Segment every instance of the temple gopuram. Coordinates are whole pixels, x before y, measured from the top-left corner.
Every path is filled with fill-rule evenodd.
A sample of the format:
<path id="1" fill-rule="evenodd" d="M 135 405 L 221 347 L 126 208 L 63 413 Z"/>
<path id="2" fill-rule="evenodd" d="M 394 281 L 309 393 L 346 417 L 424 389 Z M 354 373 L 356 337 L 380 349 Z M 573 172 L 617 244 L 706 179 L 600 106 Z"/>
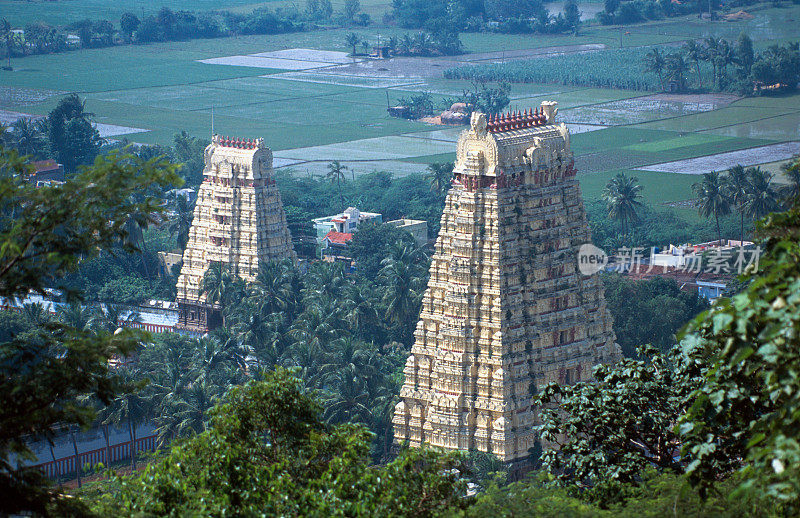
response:
<path id="1" fill-rule="evenodd" d="M 621 357 L 598 276 L 584 276 L 577 270 L 577 252 L 581 245 L 591 241 L 570 145 L 570 136 L 565 124 L 555 124 L 556 102 L 545 102 L 534 111 L 512 113 L 489 119 L 482 113 L 472 113 L 471 127 L 459 137 L 452 187 L 447 196 L 414 343 L 404 370 L 405 378 L 393 419 L 396 442 L 417 446 L 426 444 L 440 448 L 489 452 L 518 469 L 523 469 L 536 443 L 537 408 L 532 404 L 532 394 L 550 382 L 570 384 L 591 379 L 593 365 L 616 362 Z"/>
<path id="2" fill-rule="evenodd" d="M 248 281 L 254 281 L 260 261 L 296 260 L 280 195 L 272 175 L 272 152 L 261 139 L 253 140 L 232 139 L 215 135 L 204 153 L 204 179 L 198 191 L 188 243 L 183 255 L 183 264 L 177 284 L 177 301 L 179 308 L 178 328 L 195 332 L 204 332 L 220 324 L 219 306 L 208 303 L 201 289 L 204 275 L 213 261 L 223 263 L 233 275 Z"/>

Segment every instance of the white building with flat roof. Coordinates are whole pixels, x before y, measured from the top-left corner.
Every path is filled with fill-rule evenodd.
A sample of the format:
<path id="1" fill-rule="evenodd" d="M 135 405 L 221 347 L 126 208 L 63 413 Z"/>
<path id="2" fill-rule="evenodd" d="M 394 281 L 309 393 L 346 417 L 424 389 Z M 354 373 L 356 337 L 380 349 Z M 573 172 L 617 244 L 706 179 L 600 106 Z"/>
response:
<path id="1" fill-rule="evenodd" d="M 351 234 L 356 232 L 358 226 L 367 222 L 378 224 L 382 223 L 382 214 L 378 213 L 363 212 L 354 207 L 349 207 L 343 212 L 335 215 L 318 218 L 312 220 L 316 233 L 317 244 L 321 244 L 327 234 L 331 231 Z"/>
<path id="2" fill-rule="evenodd" d="M 423 220 L 416 220 L 404 218 L 390 221 L 386 223 L 401 229 L 408 231 L 415 240 L 417 246 L 424 246 L 428 241 L 428 230 L 427 221 Z"/>

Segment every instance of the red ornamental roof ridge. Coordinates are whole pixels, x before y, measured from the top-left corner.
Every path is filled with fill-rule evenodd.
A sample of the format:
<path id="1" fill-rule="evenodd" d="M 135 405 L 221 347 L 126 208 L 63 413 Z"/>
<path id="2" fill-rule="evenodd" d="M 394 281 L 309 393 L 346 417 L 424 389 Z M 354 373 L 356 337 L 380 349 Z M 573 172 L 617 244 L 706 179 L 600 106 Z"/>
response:
<path id="1" fill-rule="evenodd" d="M 331 230 L 326 234 L 325 239 L 328 239 L 332 243 L 341 245 L 345 244 L 352 239 L 353 233 L 344 233 Z"/>
<path id="2" fill-rule="evenodd" d="M 223 136 L 219 135 L 221 136 L 216 136 L 216 141 L 220 146 L 242 149 L 254 149 L 258 148 L 259 144 L 259 139 L 246 139 L 231 137 Z"/>
<path id="3" fill-rule="evenodd" d="M 492 116 L 487 116 L 487 131 L 491 133 L 496 133 L 539 126 L 546 124 L 547 118 L 543 110 L 538 108 L 534 110 L 530 109 L 522 112 L 518 111 L 509 112 Z"/>

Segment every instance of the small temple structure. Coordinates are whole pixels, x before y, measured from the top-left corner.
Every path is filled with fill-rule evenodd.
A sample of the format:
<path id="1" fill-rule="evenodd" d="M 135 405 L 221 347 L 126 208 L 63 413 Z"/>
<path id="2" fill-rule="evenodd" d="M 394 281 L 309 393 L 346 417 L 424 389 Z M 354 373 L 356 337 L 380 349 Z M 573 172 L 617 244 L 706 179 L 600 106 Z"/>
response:
<path id="1" fill-rule="evenodd" d="M 195 332 L 203 332 L 220 324 L 219 307 L 208 303 L 202 289 L 203 277 L 211 264 L 217 261 L 227 266 L 231 274 L 247 281 L 255 280 L 260 262 L 289 259 L 296 261 L 280 194 L 272 174 L 272 152 L 261 139 L 252 140 L 234 139 L 215 135 L 204 153 L 204 179 L 198 191 L 188 243 L 183 255 L 183 263 L 177 284 L 177 301 L 179 312 L 178 328 Z"/>
<path id="2" fill-rule="evenodd" d="M 447 196 L 413 347 L 404 369 L 405 379 L 393 419 L 396 442 L 417 446 L 424 444 L 447 449 L 476 450 L 490 453 L 523 471 L 537 440 L 538 410 L 531 400 L 536 391 L 551 382 L 567 384 L 590 380 L 595 364 L 616 362 L 621 356 L 598 277 L 581 275 L 576 265 L 579 246 L 591 241 L 566 126 L 555 122 L 556 102 L 544 102 L 539 109 L 488 118 L 483 113 L 472 113 L 470 128 L 459 137 L 452 187 Z"/>

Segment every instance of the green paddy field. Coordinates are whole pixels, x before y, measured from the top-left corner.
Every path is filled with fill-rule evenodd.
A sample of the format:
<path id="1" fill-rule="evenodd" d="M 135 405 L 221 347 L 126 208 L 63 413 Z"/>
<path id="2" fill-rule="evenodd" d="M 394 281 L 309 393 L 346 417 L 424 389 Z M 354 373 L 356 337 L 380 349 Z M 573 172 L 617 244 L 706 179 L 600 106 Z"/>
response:
<path id="1" fill-rule="evenodd" d="M 213 116 L 214 132 L 245 137 L 263 137 L 276 155 L 276 166 L 297 170 L 297 174 L 321 174 L 331 159 L 345 159 L 357 174 L 381 169 L 400 174 L 423 170 L 429 163 L 452 159 L 459 130 L 388 117 L 386 107 L 407 96 L 427 91 L 442 108 L 470 82 L 441 79 L 441 69 L 453 65 L 453 59 L 420 60 L 418 74 L 375 66 L 368 74 L 338 58 L 303 68 L 310 59 L 301 50 L 347 52 L 344 36 L 351 28 L 269 36 L 252 36 L 95 49 L 14 59 L 14 71 L 0 71 L 0 110 L 45 116 L 63 94 L 76 92 L 84 98 L 97 123 L 147 130 L 113 137 L 134 142 L 170 144 L 174 133 L 184 130 L 199 136 L 210 136 Z M 645 198 L 654 205 L 689 199 L 696 175 L 641 171 L 639 167 L 798 140 L 800 129 L 800 95 L 740 99 L 733 96 L 665 96 L 633 91 L 576 87 L 557 84 L 513 84 L 511 109 L 534 107 L 544 100 L 558 100 L 560 120 L 575 124 L 572 142 L 586 198 L 596 198 L 609 178 L 621 170 L 637 176 L 643 184 Z M 756 19 L 744 22 L 707 22 L 688 17 L 621 28 L 592 26 L 582 29 L 577 36 L 466 34 L 460 36 L 469 54 L 455 58 L 458 63 L 504 61 L 506 52 L 534 49 L 552 49 L 553 55 L 584 45 L 603 45 L 607 48 L 677 43 L 713 34 L 733 38 L 746 29 L 759 45 L 798 37 L 795 20 L 800 20 L 800 6 L 777 9 L 762 5 L 755 10 Z M 96 0 L 73 0 L 46 3 L 0 0 L 0 8 L 12 21 L 36 18 L 36 6 L 62 24 L 72 16 L 116 19 L 125 10 L 141 10 L 141 3 L 128 0 L 112 3 Z M 200 60 L 276 52 L 281 56 L 257 67 L 204 63 Z M 205 1 L 167 0 L 161 4 L 172 8 L 215 9 L 219 4 Z M 402 34 L 401 29 L 380 27 L 354 30 L 367 39 Z M 225 8 L 245 11 L 266 3 L 237 0 L 226 2 Z M 376 1 L 361 3 L 374 10 L 386 9 L 389 3 Z"/>

